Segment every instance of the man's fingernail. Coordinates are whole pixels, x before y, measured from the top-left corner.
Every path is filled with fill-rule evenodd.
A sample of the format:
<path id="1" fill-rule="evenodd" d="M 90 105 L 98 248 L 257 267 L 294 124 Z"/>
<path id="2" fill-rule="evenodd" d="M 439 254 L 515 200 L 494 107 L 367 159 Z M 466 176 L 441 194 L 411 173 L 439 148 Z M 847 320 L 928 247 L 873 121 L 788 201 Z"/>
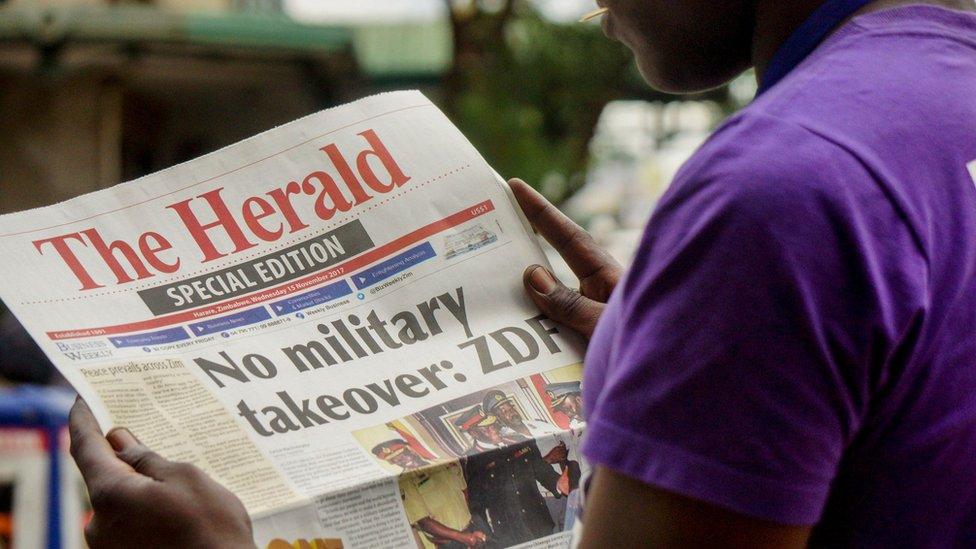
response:
<path id="1" fill-rule="evenodd" d="M 137 438 L 127 429 L 123 427 L 112 429 L 106 436 L 106 437 L 114 450 L 119 451 L 140 444 Z"/>
<path id="2" fill-rule="evenodd" d="M 549 294 L 556 286 L 556 282 L 553 276 L 544 267 L 536 266 L 529 275 L 529 281 L 534 290 L 544 295 Z"/>

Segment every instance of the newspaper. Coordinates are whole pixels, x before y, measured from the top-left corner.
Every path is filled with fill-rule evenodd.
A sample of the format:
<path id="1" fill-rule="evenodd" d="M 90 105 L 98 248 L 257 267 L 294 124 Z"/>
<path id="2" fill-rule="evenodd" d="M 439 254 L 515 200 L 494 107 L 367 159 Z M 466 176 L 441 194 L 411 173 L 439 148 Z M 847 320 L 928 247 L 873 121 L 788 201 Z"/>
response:
<path id="1" fill-rule="evenodd" d="M 582 345 L 574 335 L 541 315 L 524 294 L 520 273 L 525 266 L 547 261 L 507 186 L 449 120 L 420 92 L 394 92 L 316 113 L 176 167 L 57 205 L 0 217 L 0 296 L 92 408 L 102 427 L 124 426 L 166 458 L 195 463 L 241 498 L 251 515 L 258 547 L 489 547 L 566 545 L 578 505 L 580 477 L 586 470 L 577 448 L 584 424 L 579 399 Z"/>

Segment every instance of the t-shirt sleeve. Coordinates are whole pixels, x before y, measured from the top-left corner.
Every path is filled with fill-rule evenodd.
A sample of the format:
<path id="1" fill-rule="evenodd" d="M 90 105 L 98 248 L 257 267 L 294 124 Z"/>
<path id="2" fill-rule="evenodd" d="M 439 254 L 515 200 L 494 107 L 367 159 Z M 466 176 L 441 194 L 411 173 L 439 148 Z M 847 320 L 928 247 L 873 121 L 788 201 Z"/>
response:
<path id="1" fill-rule="evenodd" d="M 857 161 L 838 148 L 800 130 L 779 128 L 777 134 L 791 145 L 749 142 L 748 149 L 724 147 L 682 173 L 651 219 L 633 265 L 612 298 L 612 343 L 592 399 L 583 451 L 590 461 L 667 490 L 783 524 L 811 524 L 817 522 L 844 451 L 856 436 L 912 322 L 911 312 L 920 299 L 917 281 L 924 276 L 924 260 L 910 230 L 883 191 Z"/>

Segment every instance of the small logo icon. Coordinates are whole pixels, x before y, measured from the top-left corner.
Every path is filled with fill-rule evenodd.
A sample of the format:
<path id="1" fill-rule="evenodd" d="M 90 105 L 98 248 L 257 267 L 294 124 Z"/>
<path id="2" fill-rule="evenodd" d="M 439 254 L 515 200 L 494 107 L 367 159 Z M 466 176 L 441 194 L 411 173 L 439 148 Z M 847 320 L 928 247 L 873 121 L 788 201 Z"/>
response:
<path id="1" fill-rule="evenodd" d="M 296 317 L 300 319 L 304 319 L 305 317 L 305 315 L 303 313 L 299 312 L 296 315 Z"/>
<path id="2" fill-rule="evenodd" d="M 365 298 L 365 294 L 361 292 L 357 294 L 357 298 L 360 300 L 364 300 Z"/>

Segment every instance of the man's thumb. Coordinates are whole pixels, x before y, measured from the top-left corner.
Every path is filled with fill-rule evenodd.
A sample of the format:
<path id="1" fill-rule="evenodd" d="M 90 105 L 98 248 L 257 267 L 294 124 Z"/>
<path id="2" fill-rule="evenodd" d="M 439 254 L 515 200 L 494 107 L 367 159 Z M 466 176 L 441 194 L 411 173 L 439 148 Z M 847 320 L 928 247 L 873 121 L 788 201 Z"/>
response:
<path id="1" fill-rule="evenodd" d="M 116 428 L 109 432 L 106 437 L 119 458 L 141 474 L 160 480 L 165 473 L 165 469 L 169 466 L 170 462 L 140 443 L 131 432 L 124 428 Z"/>
<path id="2" fill-rule="evenodd" d="M 571 328 L 579 333 L 588 340 L 591 336 L 597 321 L 603 309 L 603 304 L 585 297 L 578 292 L 568 288 L 560 282 L 544 267 L 537 265 L 532 265 L 526 269 L 523 275 L 523 281 L 530 296 L 539 308 L 551 319 Z"/>

